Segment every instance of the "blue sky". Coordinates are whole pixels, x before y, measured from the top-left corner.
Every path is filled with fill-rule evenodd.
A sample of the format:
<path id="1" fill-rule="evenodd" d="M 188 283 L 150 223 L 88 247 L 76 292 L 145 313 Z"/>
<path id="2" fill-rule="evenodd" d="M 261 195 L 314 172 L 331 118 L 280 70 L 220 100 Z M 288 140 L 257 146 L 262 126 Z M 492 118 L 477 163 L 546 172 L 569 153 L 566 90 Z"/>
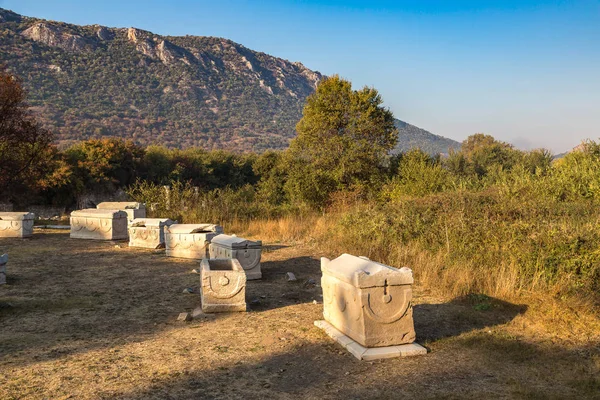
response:
<path id="1" fill-rule="evenodd" d="M 366 85 L 377 88 L 396 117 L 435 133 L 461 141 L 470 134 L 484 132 L 523 148 L 545 147 L 558 152 L 574 147 L 586 138 L 600 139 L 600 0 L 566 1 L 501 0 L 457 1 L 328 1 L 306 0 L 254 1 L 232 0 L 206 1 L 105 0 L 100 2 L 57 0 L 0 0 L 0 6 L 25 15 L 80 24 L 98 24 L 117 27 L 136 27 L 167 35 L 198 35 L 226 37 L 253 49 L 294 61 L 300 61 L 308 67 L 329 75 L 336 73 L 352 81 L 355 87 Z"/>

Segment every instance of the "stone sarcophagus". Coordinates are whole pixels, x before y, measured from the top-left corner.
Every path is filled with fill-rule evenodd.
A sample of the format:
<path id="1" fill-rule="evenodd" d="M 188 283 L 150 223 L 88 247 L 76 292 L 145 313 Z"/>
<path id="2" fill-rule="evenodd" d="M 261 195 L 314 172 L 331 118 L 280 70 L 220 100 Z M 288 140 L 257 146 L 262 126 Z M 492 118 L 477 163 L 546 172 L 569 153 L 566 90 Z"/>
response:
<path id="1" fill-rule="evenodd" d="M 130 221 L 137 218 L 146 218 L 146 211 L 145 204 L 137 202 L 102 202 L 97 205 L 97 209 L 112 210 L 120 210 L 126 212 L 128 216 L 128 220 Z"/>
<path id="2" fill-rule="evenodd" d="M 124 240 L 128 239 L 127 223 L 128 225 L 127 215 L 124 211 L 103 209 L 85 209 L 72 212 L 70 218 L 70 238 L 102 240 Z"/>
<path id="3" fill-rule="evenodd" d="M 33 234 L 33 228 L 35 215 L 33 213 L 25 212 L 0 212 L 0 237 L 5 237 L 22 238 L 31 237 Z"/>
<path id="4" fill-rule="evenodd" d="M 165 239 L 166 255 L 172 257 L 195 259 L 199 260 L 207 257 L 208 247 L 212 239 L 219 234 L 223 233 L 222 226 L 211 224 L 174 224 L 165 228 Z"/>
<path id="5" fill-rule="evenodd" d="M 129 247 L 140 247 L 154 249 L 164 247 L 165 243 L 165 228 L 176 223 L 176 222 L 169 219 L 149 218 L 139 218 L 130 222 L 128 227 L 129 239 Z"/>
<path id="6" fill-rule="evenodd" d="M 234 236 L 221 234 L 214 237 L 211 241 L 209 248 L 209 254 L 211 259 L 218 258 L 233 258 L 239 261 L 246 274 L 247 280 L 261 279 L 262 275 L 261 273 L 260 264 L 262 245 L 262 241 L 252 241 Z"/>
<path id="7" fill-rule="evenodd" d="M 205 259 L 201 260 L 201 296 L 202 310 L 207 313 L 246 311 L 245 291 L 246 283 L 246 275 L 241 265 L 237 259 Z"/>
<path id="8" fill-rule="evenodd" d="M 5 254 L 0 256 L 0 284 L 6 284 L 6 265 L 8 261 L 8 256 L 9 255 Z"/>
<path id="9" fill-rule="evenodd" d="M 321 258 L 324 319 L 344 334 L 365 347 L 376 347 L 391 346 L 412 343 L 415 339 L 412 304 L 412 287 L 413 281 L 412 270 L 406 267 L 399 269 L 371 261 L 366 258 L 344 254 L 333 260 Z"/>

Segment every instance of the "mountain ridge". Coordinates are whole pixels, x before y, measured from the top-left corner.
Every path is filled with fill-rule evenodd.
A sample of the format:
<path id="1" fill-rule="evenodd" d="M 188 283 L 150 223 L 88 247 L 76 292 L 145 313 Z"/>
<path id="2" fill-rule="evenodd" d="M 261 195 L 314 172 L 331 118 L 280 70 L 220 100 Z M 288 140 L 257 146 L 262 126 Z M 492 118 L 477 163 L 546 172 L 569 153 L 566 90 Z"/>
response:
<path id="1" fill-rule="evenodd" d="M 299 62 L 293 62 L 250 49 L 229 39 L 207 36 L 163 36 L 138 28 L 112 28 L 95 24 L 83 26 L 25 16 L 0 8 L 0 60 L 9 70 L 22 78 L 29 95 L 29 102 L 43 124 L 53 130 L 62 146 L 81 140 L 109 136 L 131 139 L 142 145 L 158 144 L 182 148 L 195 146 L 236 151 L 258 151 L 286 148 L 295 133 L 295 125 L 301 117 L 305 99 L 325 76 L 309 69 Z M 428 152 L 447 152 L 448 143 L 424 130 L 399 121 L 400 139 L 398 149 L 406 149 L 406 143 L 418 143 Z"/>

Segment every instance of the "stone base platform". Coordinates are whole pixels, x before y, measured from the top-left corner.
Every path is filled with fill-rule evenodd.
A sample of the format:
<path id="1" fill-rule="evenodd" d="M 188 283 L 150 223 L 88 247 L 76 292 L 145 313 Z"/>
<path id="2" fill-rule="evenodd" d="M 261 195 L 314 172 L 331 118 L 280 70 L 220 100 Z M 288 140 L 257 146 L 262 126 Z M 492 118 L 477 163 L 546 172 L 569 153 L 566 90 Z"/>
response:
<path id="1" fill-rule="evenodd" d="M 415 343 L 393 346 L 370 348 L 364 347 L 347 336 L 342 333 L 325 320 L 314 321 L 314 325 L 323 330 L 329 336 L 345 348 L 358 359 L 368 361 L 390 358 L 403 357 L 407 357 L 427 354 L 427 349 L 419 344 Z"/>

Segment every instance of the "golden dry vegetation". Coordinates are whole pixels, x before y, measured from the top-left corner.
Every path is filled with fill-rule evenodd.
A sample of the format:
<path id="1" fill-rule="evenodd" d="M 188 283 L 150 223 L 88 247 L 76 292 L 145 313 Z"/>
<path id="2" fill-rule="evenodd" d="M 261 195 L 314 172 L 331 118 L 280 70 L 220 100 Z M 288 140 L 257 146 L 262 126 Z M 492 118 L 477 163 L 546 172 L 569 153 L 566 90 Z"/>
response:
<path id="1" fill-rule="evenodd" d="M 531 298 L 525 303 L 473 295 L 457 298 L 429 290 L 421 281 L 415 288 L 414 312 L 418 341 L 429 349 L 427 356 L 361 363 L 312 325 L 314 320 L 321 318 L 319 255 L 335 256 L 325 246 L 321 252 L 310 232 L 319 232 L 319 217 L 303 225 L 291 219 L 225 227 L 240 234 L 259 234 L 267 243 L 263 258 L 263 280 L 248 282 L 247 295 L 250 312 L 217 315 L 180 323 L 176 320 L 178 313 L 199 307 L 199 276 L 190 271 L 198 265 L 195 261 L 170 259 L 155 251 L 129 248 L 123 243 L 74 240 L 62 231 L 37 231 L 31 240 L 1 239 L 0 248 L 9 253 L 8 284 L 0 287 L 0 399 L 76 398 L 81 399 L 112 398 L 144 399 L 195 398 L 293 399 L 386 398 L 597 398 L 600 391 L 600 342 L 598 320 L 591 315 L 577 313 L 563 305 Z M 285 272 L 295 272 L 298 282 L 286 282 Z M 196 289 L 194 294 L 181 293 L 187 286 Z M 419 264 L 412 265 L 419 281 Z"/>

